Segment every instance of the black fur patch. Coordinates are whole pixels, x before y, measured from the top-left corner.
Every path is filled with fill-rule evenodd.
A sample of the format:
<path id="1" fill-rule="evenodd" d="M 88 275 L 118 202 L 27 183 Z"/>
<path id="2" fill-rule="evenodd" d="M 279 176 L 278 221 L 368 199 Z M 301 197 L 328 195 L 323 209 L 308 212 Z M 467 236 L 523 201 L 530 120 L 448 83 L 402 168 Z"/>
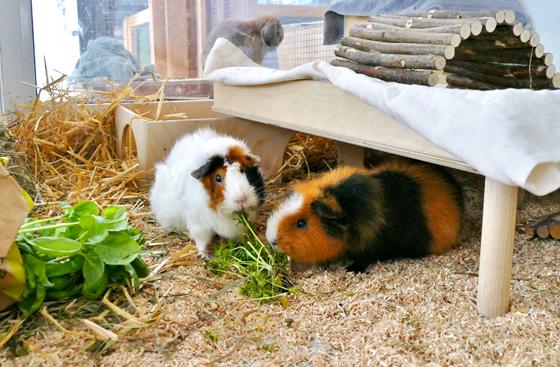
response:
<path id="1" fill-rule="evenodd" d="M 453 197 L 460 209 L 462 216 L 464 213 L 464 201 L 463 188 L 452 173 L 451 173 L 449 169 L 441 166 L 432 166 L 432 169 L 439 174 L 442 179 L 446 182 L 451 189 Z"/>
<path id="2" fill-rule="evenodd" d="M 258 167 L 253 165 L 252 167 L 245 169 L 245 174 L 250 185 L 254 187 L 256 193 L 258 198 L 258 202 L 260 205 L 264 201 L 265 195 L 265 188 L 264 179 Z"/>
<path id="3" fill-rule="evenodd" d="M 417 258 L 428 254 L 431 237 L 424 212 L 422 208 L 422 196 L 420 184 L 412 178 L 400 172 L 383 172 L 375 175 L 354 174 L 334 187 L 328 188 L 326 192 L 336 197 L 339 204 L 345 214 L 344 218 L 337 220 L 329 220 L 321 218 L 322 224 L 329 235 L 339 238 L 348 245 L 348 257 L 354 262 L 347 270 L 356 271 L 365 271 L 369 265 L 377 261 L 406 257 Z M 371 230 L 382 215 L 386 223 L 376 231 Z M 376 200 L 382 200 L 382 213 L 377 213 L 374 204 Z M 375 197 L 376 193 L 382 197 Z"/>
<path id="4" fill-rule="evenodd" d="M 224 157 L 217 155 L 208 159 L 208 161 L 202 166 L 192 172 L 191 171 L 191 176 L 195 178 L 195 179 L 199 179 L 210 174 L 220 167 L 223 167 L 225 162 Z"/>
<path id="5" fill-rule="evenodd" d="M 361 260 L 368 258 L 370 263 L 379 260 L 384 260 L 405 257 L 416 258 L 428 255 L 431 239 L 431 235 L 422 206 L 422 194 L 420 184 L 412 178 L 402 173 L 396 172 L 383 172 L 375 176 L 381 182 L 384 198 L 383 202 L 385 223 L 368 248 L 367 254 L 360 256 Z"/>
<path id="6" fill-rule="evenodd" d="M 358 174 L 354 174 L 338 184 L 325 190 L 326 194 L 335 197 L 344 214 L 342 218 L 329 219 L 321 218 L 323 227 L 329 235 L 340 239 L 351 247 L 347 250 L 350 252 L 368 245 L 363 243 L 363 236 L 359 231 L 360 226 L 369 225 L 375 220 L 376 213 L 371 200 L 379 200 L 379 198 L 374 198 L 374 182 L 369 175 Z M 351 248 L 356 246 L 356 249 Z"/>

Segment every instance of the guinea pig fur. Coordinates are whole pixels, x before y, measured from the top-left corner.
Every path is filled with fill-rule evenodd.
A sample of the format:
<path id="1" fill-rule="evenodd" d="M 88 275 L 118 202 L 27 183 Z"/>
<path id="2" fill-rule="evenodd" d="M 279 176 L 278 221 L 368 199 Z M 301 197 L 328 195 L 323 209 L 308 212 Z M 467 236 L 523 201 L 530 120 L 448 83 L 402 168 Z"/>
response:
<path id="1" fill-rule="evenodd" d="M 326 264 L 339 260 L 349 260 L 353 263 L 347 269 L 353 271 L 365 271 L 369 265 L 376 261 L 406 257 L 416 258 L 432 254 L 441 254 L 452 248 L 457 242 L 460 235 L 463 212 L 462 189 L 450 173 L 442 168 L 421 164 L 397 161 L 384 164 L 370 170 L 350 167 L 339 168 L 314 179 L 296 184 L 294 191 L 269 218 L 266 231 L 267 240 L 296 262 L 307 264 Z"/>
<path id="2" fill-rule="evenodd" d="M 259 158 L 251 153 L 245 142 L 231 136 L 221 135 L 210 129 L 201 129 L 183 137 L 175 144 L 168 157 L 162 162 L 156 165 L 155 180 L 150 192 L 150 202 L 152 210 L 159 224 L 166 230 L 182 232 L 188 230 L 190 237 L 195 241 L 200 257 L 208 258 L 207 245 L 216 234 L 226 239 L 234 239 L 243 234 L 244 228 L 236 221 L 235 213 L 243 210 L 252 215 L 257 205 L 261 204 L 264 199 L 264 180 L 258 165 Z"/>

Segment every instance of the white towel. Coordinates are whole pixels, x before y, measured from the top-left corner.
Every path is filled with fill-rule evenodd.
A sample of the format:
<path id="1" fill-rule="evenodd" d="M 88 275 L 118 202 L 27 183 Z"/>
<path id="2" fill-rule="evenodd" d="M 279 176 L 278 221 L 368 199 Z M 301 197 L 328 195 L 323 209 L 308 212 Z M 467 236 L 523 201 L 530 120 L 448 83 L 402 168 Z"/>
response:
<path id="1" fill-rule="evenodd" d="M 265 84 L 302 79 L 328 80 L 335 86 L 352 94 L 412 128 L 436 145 L 446 150 L 469 164 L 483 175 L 505 184 L 519 186 L 536 195 L 546 195 L 560 187 L 560 90 L 533 91 L 525 89 L 514 89 L 485 91 L 438 88 L 386 82 L 359 74 L 345 68 L 335 67 L 325 62 L 317 61 L 302 65 L 288 71 L 261 67 L 256 65 L 226 39 L 218 39 L 209 55 L 204 76 L 212 81 L 235 85 Z"/>

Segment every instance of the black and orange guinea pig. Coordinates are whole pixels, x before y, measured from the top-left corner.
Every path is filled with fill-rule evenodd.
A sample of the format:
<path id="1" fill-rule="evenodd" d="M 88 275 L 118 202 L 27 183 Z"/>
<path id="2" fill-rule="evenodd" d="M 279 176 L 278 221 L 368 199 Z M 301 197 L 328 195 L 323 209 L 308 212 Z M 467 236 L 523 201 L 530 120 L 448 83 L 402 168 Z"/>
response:
<path id="1" fill-rule="evenodd" d="M 383 164 L 372 169 L 345 167 L 334 170 L 314 179 L 296 184 L 293 192 L 277 209 L 268 220 L 266 232 L 267 240 L 281 252 L 291 257 L 293 261 L 306 264 L 328 264 L 339 260 L 352 261 L 347 270 L 360 272 L 376 261 L 400 258 L 417 258 L 432 254 L 442 254 L 455 246 L 460 235 L 463 212 L 462 188 L 451 174 L 443 168 L 405 161 L 395 161 Z"/>

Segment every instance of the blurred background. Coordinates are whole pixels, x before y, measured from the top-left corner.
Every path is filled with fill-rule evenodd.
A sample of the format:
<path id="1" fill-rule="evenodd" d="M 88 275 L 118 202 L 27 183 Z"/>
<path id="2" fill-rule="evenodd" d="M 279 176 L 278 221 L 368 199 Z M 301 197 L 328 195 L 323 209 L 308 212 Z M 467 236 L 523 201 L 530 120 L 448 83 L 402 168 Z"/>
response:
<path id="1" fill-rule="evenodd" d="M 331 60 L 335 45 L 323 46 L 323 15 L 332 1 L 326 0 L 91 0 L 32 0 L 37 85 L 45 84 L 47 75 L 54 76 L 65 74 L 71 76 L 71 82 L 88 86 L 99 77 L 105 77 L 118 82 L 124 82 L 131 72 L 140 72 L 144 78 L 176 79 L 189 78 L 201 78 L 204 58 L 216 36 L 225 36 L 247 49 L 247 53 L 254 52 L 263 54 L 262 65 L 286 69 L 316 59 Z M 271 18 L 280 22 L 281 28 L 271 29 L 270 42 L 263 36 L 267 44 L 265 51 L 250 42 L 271 22 Z M 83 84 L 87 80 L 91 83 Z"/>

